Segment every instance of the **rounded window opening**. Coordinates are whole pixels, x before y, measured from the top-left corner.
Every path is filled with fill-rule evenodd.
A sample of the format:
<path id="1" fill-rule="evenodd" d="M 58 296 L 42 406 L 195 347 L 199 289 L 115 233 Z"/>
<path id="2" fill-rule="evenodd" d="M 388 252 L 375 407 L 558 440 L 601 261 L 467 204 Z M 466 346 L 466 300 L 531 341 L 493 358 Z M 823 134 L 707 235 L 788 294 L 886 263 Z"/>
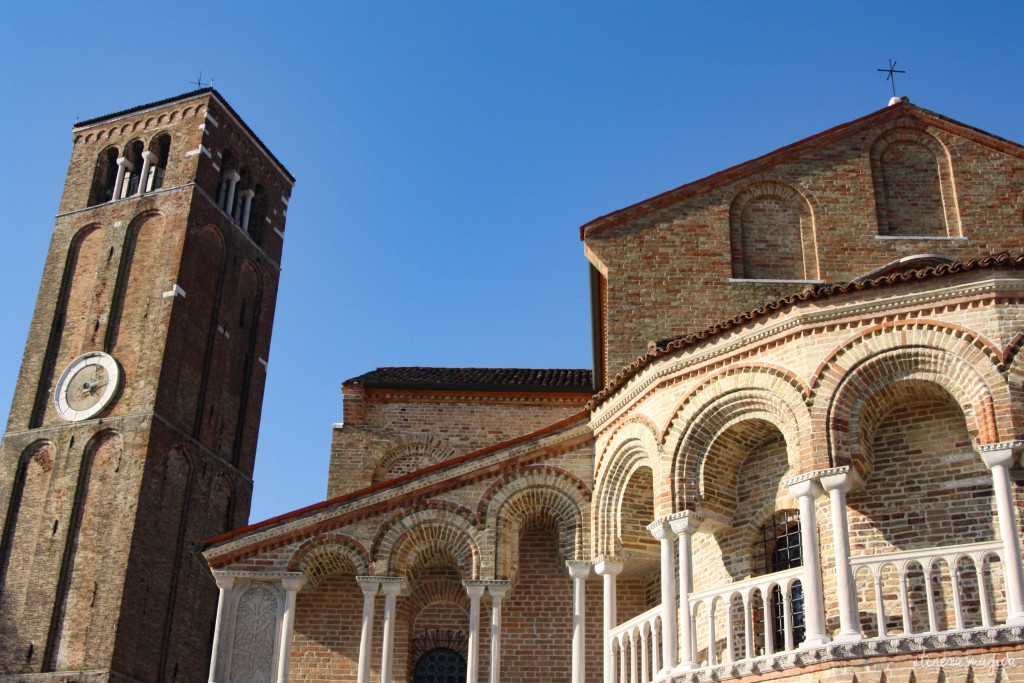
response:
<path id="1" fill-rule="evenodd" d="M 414 683 L 466 683 L 466 659 L 458 652 L 448 647 L 437 647 L 424 653 L 416 663 L 412 679 Z"/>
<path id="2" fill-rule="evenodd" d="M 755 567 L 759 575 L 768 575 L 802 566 L 802 552 L 798 511 L 786 510 L 775 514 L 760 530 L 759 540 L 755 548 Z M 799 580 L 791 584 L 787 594 L 784 585 L 774 584 L 771 590 L 770 601 L 772 632 L 771 636 L 774 652 L 784 651 L 805 639 L 805 616 L 803 591 Z M 787 644 L 787 631 L 791 637 Z M 787 629 L 787 621 L 792 626 Z"/>

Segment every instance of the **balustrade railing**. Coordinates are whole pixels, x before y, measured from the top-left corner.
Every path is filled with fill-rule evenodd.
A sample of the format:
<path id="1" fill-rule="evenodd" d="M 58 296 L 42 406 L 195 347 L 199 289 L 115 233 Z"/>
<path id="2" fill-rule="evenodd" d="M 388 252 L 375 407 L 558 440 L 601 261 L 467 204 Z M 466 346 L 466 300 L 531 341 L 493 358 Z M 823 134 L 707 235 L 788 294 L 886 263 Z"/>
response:
<path id="1" fill-rule="evenodd" d="M 617 668 L 617 683 L 649 683 L 663 679 L 662 644 L 662 610 L 660 605 L 627 621 L 613 629 L 610 635 L 610 645 Z"/>
<path id="2" fill-rule="evenodd" d="M 993 541 L 853 557 L 850 561 L 856 587 L 861 632 L 866 641 L 991 627 L 1005 624 L 1007 609 L 1002 571 L 1003 543 Z M 723 586 L 691 593 L 687 602 L 693 643 L 683 645 L 677 661 L 692 661 L 695 668 L 713 667 L 761 657 L 785 654 L 800 649 L 803 638 L 803 567 L 742 580 Z M 655 683 L 665 679 L 662 643 L 662 609 L 660 605 L 614 628 L 609 637 L 616 683 Z"/>
<path id="3" fill-rule="evenodd" d="M 793 650 L 802 638 L 803 629 L 802 590 L 800 582 L 804 569 L 799 567 L 732 583 L 722 587 L 691 593 L 689 603 L 694 635 L 693 652 L 698 667 L 712 666 Z"/>
<path id="4" fill-rule="evenodd" d="M 987 627 L 1005 620 L 1006 606 L 1002 588 L 1002 542 L 993 541 L 853 557 L 851 563 L 857 587 L 860 624 L 865 638 L 881 638 Z"/>

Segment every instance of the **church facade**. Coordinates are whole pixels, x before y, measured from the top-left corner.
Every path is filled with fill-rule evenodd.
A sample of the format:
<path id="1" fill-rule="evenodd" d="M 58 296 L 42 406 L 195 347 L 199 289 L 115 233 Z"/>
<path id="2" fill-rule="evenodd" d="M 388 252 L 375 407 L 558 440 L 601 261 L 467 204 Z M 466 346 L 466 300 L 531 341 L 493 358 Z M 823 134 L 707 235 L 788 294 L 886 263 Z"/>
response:
<path id="1" fill-rule="evenodd" d="M 1018 680 L 1024 677 L 1024 580 L 1020 550 L 1022 483 L 1024 299 L 1024 148 L 901 100 L 885 109 L 585 224 L 580 235 L 591 266 L 596 366 L 593 373 L 576 370 L 381 368 L 344 383 L 344 424 L 335 425 L 327 501 L 213 538 L 203 552 L 221 591 L 210 681 L 555 681 L 621 683 L 723 680 L 851 681 Z"/>
<path id="2" fill-rule="evenodd" d="M 334 425 L 326 501 L 245 527 L 287 206 L 293 178 L 217 92 L 208 89 L 75 125 L 69 172 L 0 459 L 0 679 L 12 681 L 408 682 L 641 683 L 716 681 L 1024 681 L 1024 571 L 1021 558 L 1024 410 L 1024 147 L 904 101 L 592 221 L 579 230 L 590 269 L 595 364 L 591 370 L 384 367 L 343 383 L 344 423 Z"/>

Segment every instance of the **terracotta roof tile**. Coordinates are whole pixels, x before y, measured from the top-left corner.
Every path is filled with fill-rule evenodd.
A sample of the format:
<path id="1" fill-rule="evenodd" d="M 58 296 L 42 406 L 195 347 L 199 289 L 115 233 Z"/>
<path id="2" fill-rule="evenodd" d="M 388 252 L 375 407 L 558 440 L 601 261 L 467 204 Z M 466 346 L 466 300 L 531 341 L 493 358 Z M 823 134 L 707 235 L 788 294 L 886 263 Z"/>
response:
<path id="1" fill-rule="evenodd" d="M 399 389 L 451 389 L 469 391 L 526 391 L 580 393 L 593 393 L 593 371 L 584 369 L 467 368 L 415 367 L 382 367 L 344 382 L 343 386 L 362 386 L 368 389 L 382 388 Z"/>
<path id="2" fill-rule="evenodd" d="M 647 353 L 639 357 L 607 382 L 604 388 L 594 396 L 586 406 L 586 410 L 592 410 L 657 358 L 706 341 L 710 338 L 728 330 L 745 325 L 754 320 L 808 301 L 823 299 L 847 293 L 887 287 L 980 269 L 1005 268 L 1024 268 L 1024 254 L 1012 255 L 1006 252 L 975 259 L 934 265 L 918 269 L 894 272 L 871 278 L 861 278 L 845 283 L 810 285 L 799 292 L 770 302 L 756 309 L 743 313 L 723 322 L 714 324 L 696 333 L 660 339 L 649 343 Z"/>

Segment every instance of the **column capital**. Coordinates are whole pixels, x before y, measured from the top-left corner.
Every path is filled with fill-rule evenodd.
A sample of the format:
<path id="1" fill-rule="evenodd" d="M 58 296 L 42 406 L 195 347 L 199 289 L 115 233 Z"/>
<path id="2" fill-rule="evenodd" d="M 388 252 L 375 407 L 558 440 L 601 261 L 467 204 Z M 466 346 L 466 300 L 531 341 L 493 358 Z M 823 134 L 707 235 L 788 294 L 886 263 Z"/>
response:
<path id="1" fill-rule="evenodd" d="M 254 190 L 250 189 L 246 189 L 238 192 L 238 197 L 243 199 L 248 198 L 252 198 L 255 194 Z"/>
<path id="2" fill-rule="evenodd" d="M 116 164 L 120 167 L 130 169 L 134 166 L 126 157 L 117 157 Z"/>
<path id="3" fill-rule="evenodd" d="M 816 497 L 824 491 L 816 479 L 820 474 L 816 471 L 803 474 L 783 481 L 783 485 L 786 486 L 791 496 L 795 498 L 800 498 L 805 496 Z"/>
<path id="4" fill-rule="evenodd" d="M 238 182 L 241 178 L 241 177 L 238 171 L 233 168 L 226 173 L 225 178 L 230 182 Z"/>
<path id="5" fill-rule="evenodd" d="M 618 575 L 623 570 L 624 566 L 623 562 L 619 559 L 612 556 L 603 556 L 597 557 L 594 563 L 594 569 L 597 574 L 602 576 L 607 575 L 614 577 Z"/>
<path id="6" fill-rule="evenodd" d="M 148 161 L 149 163 L 153 164 L 157 163 L 158 159 L 157 155 L 153 152 L 148 150 L 142 153 L 142 157 L 144 161 Z"/>
<path id="7" fill-rule="evenodd" d="M 376 595 L 379 589 L 380 585 L 379 577 L 373 576 L 356 576 L 355 579 L 363 593 L 367 595 Z"/>
<path id="8" fill-rule="evenodd" d="M 225 591 L 232 589 L 237 578 L 233 575 L 228 575 L 214 570 L 213 573 L 214 579 L 218 588 Z"/>
<path id="9" fill-rule="evenodd" d="M 664 518 L 668 523 L 672 531 L 677 537 L 683 535 L 690 536 L 697 531 L 705 519 L 694 511 L 684 510 L 668 516 Z"/>
<path id="10" fill-rule="evenodd" d="M 820 484 L 825 491 L 840 490 L 845 493 L 849 491 L 852 485 L 852 479 L 849 466 L 843 466 L 817 471 Z"/>
<path id="11" fill-rule="evenodd" d="M 495 600 L 500 600 L 505 596 L 510 587 L 511 582 L 506 580 L 496 580 L 494 581 L 487 581 L 486 586 L 487 592 L 490 597 Z"/>
<path id="12" fill-rule="evenodd" d="M 376 577 L 380 584 L 381 591 L 386 595 L 396 595 L 402 591 L 405 586 L 405 581 L 404 577 L 394 576 L 382 576 Z"/>
<path id="13" fill-rule="evenodd" d="M 978 447 L 977 451 L 987 468 L 991 470 L 994 467 L 1002 465 L 1008 467 L 1012 465 L 1015 454 L 1020 452 L 1024 446 L 1024 441 L 1011 441 L 998 443 L 982 445 Z"/>
<path id="14" fill-rule="evenodd" d="M 569 574 L 572 579 L 585 579 L 589 578 L 592 566 L 591 561 L 571 560 L 566 562 Z"/>
<path id="15" fill-rule="evenodd" d="M 306 577 L 300 573 L 295 576 L 290 576 L 282 577 L 281 580 L 282 585 L 286 591 L 292 592 L 296 592 L 302 589 L 306 582 Z"/>
<path id="16" fill-rule="evenodd" d="M 464 580 L 463 584 L 468 596 L 472 599 L 478 599 L 483 596 L 487 586 L 487 582 L 476 580 Z"/>
<path id="17" fill-rule="evenodd" d="M 657 519 L 646 526 L 646 528 L 656 540 L 660 541 L 666 538 L 672 539 L 669 523 L 663 517 Z"/>

